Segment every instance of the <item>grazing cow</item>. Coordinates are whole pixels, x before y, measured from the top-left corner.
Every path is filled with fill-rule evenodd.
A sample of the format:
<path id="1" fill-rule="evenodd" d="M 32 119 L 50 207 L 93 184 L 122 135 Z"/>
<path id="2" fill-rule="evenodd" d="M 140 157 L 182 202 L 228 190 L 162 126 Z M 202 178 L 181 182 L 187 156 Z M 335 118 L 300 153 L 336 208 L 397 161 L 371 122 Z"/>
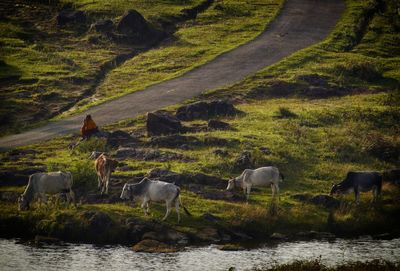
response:
<path id="1" fill-rule="evenodd" d="M 101 189 L 101 194 L 105 194 L 104 193 L 108 194 L 109 185 L 111 173 L 115 170 L 118 165 L 118 161 L 109 158 L 104 155 L 106 154 L 102 153 L 95 161 L 95 166 L 96 172 L 98 176 L 98 188 Z"/>
<path id="2" fill-rule="evenodd" d="M 45 194 L 50 194 L 67 193 L 68 203 L 72 200 L 75 205 L 75 198 L 74 193 L 72 190 L 73 181 L 71 172 L 51 172 L 49 173 L 36 173 L 31 175 L 29 179 L 28 184 L 24 192 L 18 199 L 19 210 L 25 210 L 29 209 L 29 205 L 36 196 L 40 197 L 42 201 L 46 202 L 47 198 Z"/>
<path id="3" fill-rule="evenodd" d="M 240 187 L 242 188 L 248 202 L 251 189 L 252 186 L 271 186 L 272 192 L 274 197 L 279 194 L 279 182 L 284 179 L 283 175 L 279 172 L 278 168 L 270 166 L 271 167 L 264 167 L 258 168 L 254 170 L 249 169 L 245 169 L 241 175 L 233 179 L 229 180 L 226 190 L 230 190 L 236 187 Z"/>
<path id="4" fill-rule="evenodd" d="M 142 202 L 141 207 L 143 208 L 146 215 L 149 213 L 149 202 L 161 202 L 165 201 L 166 205 L 166 213 L 162 220 L 166 219 L 170 213 L 172 204 L 175 204 L 175 208 L 178 216 L 178 223 L 180 222 L 180 218 L 179 207 L 181 205 L 186 213 L 186 214 L 191 215 L 188 211 L 182 204 L 180 197 L 180 188 L 174 184 L 169 183 L 160 181 L 156 181 L 145 178 L 140 182 L 136 184 L 125 184 L 120 197 L 124 200 L 134 200 L 137 198 L 143 201 Z"/>
<path id="5" fill-rule="evenodd" d="M 364 192 L 368 191 L 373 190 L 374 197 L 373 201 L 377 200 L 381 193 L 382 183 L 382 175 L 377 172 L 348 172 L 346 178 L 341 182 L 337 184 L 333 184 L 332 189 L 331 187 L 330 195 L 344 194 L 354 192 L 357 204 L 359 201 L 360 192 Z"/>

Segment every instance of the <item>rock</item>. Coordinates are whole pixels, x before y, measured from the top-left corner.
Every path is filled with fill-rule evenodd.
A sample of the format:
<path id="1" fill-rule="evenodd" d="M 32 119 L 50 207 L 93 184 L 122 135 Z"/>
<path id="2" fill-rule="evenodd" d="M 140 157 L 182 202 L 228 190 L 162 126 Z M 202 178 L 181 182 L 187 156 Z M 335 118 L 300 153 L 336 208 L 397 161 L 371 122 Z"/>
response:
<path id="1" fill-rule="evenodd" d="M 287 239 L 287 236 L 283 234 L 275 232 L 276 233 L 273 233 L 270 237 L 270 239 L 277 241 L 282 241 Z"/>
<path id="2" fill-rule="evenodd" d="M 204 144 L 208 146 L 225 146 L 229 144 L 229 141 L 227 139 L 214 137 L 205 137 L 204 140 Z"/>
<path id="3" fill-rule="evenodd" d="M 91 229 L 90 231 L 96 233 L 101 234 L 107 231 L 110 226 L 113 225 L 113 222 L 109 215 L 103 212 L 97 211 L 88 211 L 82 215 L 88 218 L 88 222 Z"/>
<path id="4" fill-rule="evenodd" d="M 169 253 L 176 252 L 179 250 L 175 247 L 155 240 L 147 239 L 146 239 L 141 241 L 133 246 L 133 250 L 136 252 L 158 253 Z"/>
<path id="5" fill-rule="evenodd" d="M 165 182 L 174 183 L 179 186 L 187 182 L 188 177 L 183 174 L 179 174 L 165 169 L 157 168 L 153 168 L 147 175 L 148 178 L 156 178 L 160 180 Z"/>
<path id="6" fill-rule="evenodd" d="M 150 32 L 150 28 L 148 23 L 145 19 L 138 11 L 132 9 L 127 11 L 126 11 L 120 20 L 117 25 L 117 30 L 118 32 L 128 36 L 139 37 L 143 38 L 147 36 Z"/>
<path id="7" fill-rule="evenodd" d="M 170 229 L 165 229 L 167 230 L 157 231 L 158 232 L 153 231 L 147 232 L 143 234 L 142 239 L 150 239 L 166 243 L 172 244 L 176 244 L 185 245 L 189 243 L 189 239 L 188 236 L 180 232 Z"/>
<path id="8" fill-rule="evenodd" d="M 114 148 L 119 146 L 124 145 L 135 143 L 138 143 L 138 140 L 130 135 L 129 133 L 119 130 L 115 131 L 114 131 L 108 134 L 107 139 L 107 146 Z"/>
<path id="9" fill-rule="evenodd" d="M 340 202 L 339 200 L 328 195 L 315 195 L 317 196 L 313 196 L 309 201 L 310 202 L 317 205 L 321 205 L 325 207 L 326 208 L 336 208 L 340 206 Z"/>
<path id="10" fill-rule="evenodd" d="M 179 133 L 183 131 L 183 128 L 178 118 L 174 117 L 163 111 L 155 111 L 157 112 L 148 113 L 147 116 L 146 126 L 147 128 L 147 132 L 149 136 L 160 135 L 165 135 Z"/>
<path id="11" fill-rule="evenodd" d="M 204 186 L 212 186 L 218 188 L 225 188 L 227 182 L 222 179 L 214 176 L 207 175 L 202 173 L 188 174 L 182 174 L 176 173 L 165 169 L 157 168 L 153 168 L 147 175 L 148 178 L 156 178 L 166 182 L 174 183 L 178 185 L 196 184 Z"/>
<path id="12" fill-rule="evenodd" d="M 34 239 L 34 244 L 37 246 L 52 244 L 60 244 L 62 243 L 60 239 L 52 237 L 37 235 L 36 235 Z"/>
<path id="13" fill-rule="evenodd" d="M 0 186 L 18 186 L 27 185 L 29 178 L 30 175 L 36 173 L 41 172 L 45 172 L 47 168 L 43 167 L 34 167 L 30 168 L 26 168 L 21 170 L 13 169 L 6 169 L 0 170 Z"/>
<path id="14" fill-rule="evenodd" d="M 213 119 L 208 121 L 208 128 L 212 130 L 227 130 L 231 128 L 229 124 L 225 122 L 219 121 Z"/>
<path id="15" fill-rule="evenodd" d="M 188 146 L 195 145 L 200 145 L 201 141 L 196 137 L 191 136 L 173 135 L 167 135 L 169 136 L 152 137 L 150 140 L 149 145 L 153 146 L 164 147 L 170 147 L 174 148 L 178 147 L 183 148 L 181 147 L 187 148 Z"/>
<path id="16" fill-rule="evenodd" d="M 301 86 L 301 85 L 293 83 L 289 83 L 284 81 L 277 80 L 269 83 L 268 85 L 260 86 L 250 90 L 246 95 L 246 97 L 251 98 L 256 98 L 266 96 L 282 97 L 283 96 L 294 95 L 296 92 Z"/>
<path id="17" fill-rule="evenodd" d="M 219 234 L 217 229 L 212 227 L 206 227 L 202 229 L 198 231 L 197 230 L 196 236 L 200 241 L 205 242 L 220 242 L 221 240 L 221 238 Z"/>
<path id="18" fill-rule="evenodd" d="M 86 17 L 85 13 L 81 11 L 69 10 L 63 10 L 57 15 L 56 19 L 58 27 L 59 26 L 63 26 L 67 24 L 68 23 L 75 23 L 82 24 L 86 23 Z"/>
<path id="19" fill-rule="evenodd" d="M 205 213 L 200 217 L 203 218 L 205 220 L 210 221 L 208 222 L 218 223 L 222 221 L 221 218 L 218 217 L 213 215 L 214 214 L 209 213 Z"/>
<path id="20" fill-rule="evenodd" d="M 96 22 L 92 24 L 91 25 L 89 31 L 94 31 L 102 33 L 107 33 L 112 31 L 114 27 L 114 25 L 112 21 L 108 19 L 106 20 L 101 20 Z"/>
<path id="21" fill-rule="evenodd" d="M 237 251 L 246 250 L 246 248 L 239 244 L 226 244 L 218 246 L 218 250 L 219 249 L 223 251 Z"/>
<path id="22" fill-rule="evenodd" d="M 135 148 L 121 147 L 116 151 L 115 156 L 118 159 L 131 159 L 142 160 L 146 161 L 153 160 L 163 162 L 174 160 L 183 160 L 188 161 L 192 159 L 190 159 L 181 154 L 176 153 L 172 152 L 161 151 L 157 149 L 149 149 Z"/>
<path id="23" fill-rule="evenodd" d="M 214 100 L 216 101 L 206 102 L 202 101 L 183 106 L 179 107 L 176 112 L 176 116 L 181 120 L 186 120 L 186 121 L 190 120 L 199 119 L 208 119 L 215 116 L 226 116 L 238 114 L 238 110 L 233 106 L 233 104 L 227 101 L 219 100 Z"/>
<path id="24" fill-rule="evenodd" d="M 294 199 L 295 199 L 299 201 L 311 203 L 318 205 L 320 205 L 326 208 L 336 208 L 340 206 L 340 202 L 339 200 L 328 195 L 321 194 L 319 195 L 311 196 L 313 195 L 301 194 L 297 194 L 290 196 Z"/>
<path id="25" fill-rule="evenodd" d="M 247 150 L 245 150 L 241 152 L 235 160 L 234 165 L 234 170 L 238 171 L 246 169 L 250 169 L 254 168 L 254 163 L 253 161 L 251 152 Z"/>

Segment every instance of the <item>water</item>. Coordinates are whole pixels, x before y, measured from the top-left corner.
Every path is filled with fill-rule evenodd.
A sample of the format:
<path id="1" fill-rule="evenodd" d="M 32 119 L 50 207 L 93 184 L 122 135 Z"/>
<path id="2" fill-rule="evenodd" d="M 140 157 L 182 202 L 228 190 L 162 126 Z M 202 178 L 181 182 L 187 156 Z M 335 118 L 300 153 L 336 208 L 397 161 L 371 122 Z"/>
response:
<path id="1" fill-rule="evenodd" d="M 115 246 L 97 247 L 93 245 L 81 244 L 50 245 L 39 248 L 18 243 L 17 240 L 10 240 L 0 239 L 0 270 L 27 270 L 31 271 L 38 270 L 83 270 L 87 271 L 134 270 L 227 270 L 233 266 L 238 270 L 247 270 L 252 268 L 265 266 L 270 267 L 275 264 L 289 263 L 295 260 L 310 260 L 319 259 L 322 263 L 332 266 L 353 261 L 364 261 L 378 259 L 396 262 L 400 262 L 400 239 L 386 240 L 359 239 L 355 240 L 338 239 L 334 241 L 312 241 L 290 242 L 243 251 L 221 251 L 215 246 L 188 248 L 184 251 L 176 253 L 159 254 L 137 253 L 132 251 L 129 247 Z"/>

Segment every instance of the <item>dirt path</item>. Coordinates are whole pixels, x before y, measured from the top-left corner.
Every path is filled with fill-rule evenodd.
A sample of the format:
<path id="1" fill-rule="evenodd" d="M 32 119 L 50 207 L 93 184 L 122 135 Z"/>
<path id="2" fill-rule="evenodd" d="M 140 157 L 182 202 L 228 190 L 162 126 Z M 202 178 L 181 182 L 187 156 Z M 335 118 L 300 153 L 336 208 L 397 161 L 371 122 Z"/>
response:
<path id="1" fill-rule="evenodd" d="M 39 142 L 56 136 L 78 131 L 85 114 L 91 114 L 100 126 L 118 121 L 184 101 L 198 95 L 207 90 L 225 86 L 241 80 L 259 70 L 280 60 L 296 51 L 316 43 L 324 39 L 334 27 L 345 7 L 343 1 L 331 0 L 287 0 L 276 20 L 269 25 L 268 29 L 252 41 L 221 55 L 212 61 L 193 70 L 179 77 L 150 87 L 142 91 L 136 92 L 92 108 L 82 113 L 20 134 L 0 138 L 0 148 L 11 148 Z"/>

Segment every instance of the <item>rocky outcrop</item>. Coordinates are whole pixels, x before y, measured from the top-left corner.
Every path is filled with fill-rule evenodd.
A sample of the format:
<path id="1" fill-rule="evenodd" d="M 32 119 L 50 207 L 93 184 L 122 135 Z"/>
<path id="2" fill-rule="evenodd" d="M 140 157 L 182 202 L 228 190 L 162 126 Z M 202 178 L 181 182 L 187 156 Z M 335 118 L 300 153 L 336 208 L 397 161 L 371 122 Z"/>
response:
<path id="1" fill-rule="evenodd" d="M 229 116 L 237 114 L 238 110 L 234 107 L 232 103 L 227 101 L 221 100 L 214 100 L 216 101 L 206 102 L 202 101 L 183 106 L 179 107 L 176 112 L 176 117 L 180 119 L 180 120 L 184 120 L 188 121 L 198 119 L 209 119 L 216 116 Z"/>
<path id="2" fill-rule="evenodd" d="M 157 112 L 152 112 L 147 114 L 146 126 L 148 135 L 151 136 L 163 135 L 174 134 L 179 133 L 183 131 L 183 128 L 179 119 L 171 115 L 164 111 L 155 111 Z"/>
<path id="3" fill-rule="evenodd" d="M 227 130 L 231 128 L 229 124 L 225 122 L 217 120 L 211 119 L 213 120 L 209 120 L 207 125 L 208 129 L 213 130 Z"/>
<path id="4" fill-rule="evenodd" d="M 107 146 L 112 147 L 110 148 L 115 148 L 119 146 L 130 145 L 134 144 L 139 142 L 139 140 L 133 137 L 128 133 L 120 130 L 118 130 L 112 132 L 107 135 Z"/>

